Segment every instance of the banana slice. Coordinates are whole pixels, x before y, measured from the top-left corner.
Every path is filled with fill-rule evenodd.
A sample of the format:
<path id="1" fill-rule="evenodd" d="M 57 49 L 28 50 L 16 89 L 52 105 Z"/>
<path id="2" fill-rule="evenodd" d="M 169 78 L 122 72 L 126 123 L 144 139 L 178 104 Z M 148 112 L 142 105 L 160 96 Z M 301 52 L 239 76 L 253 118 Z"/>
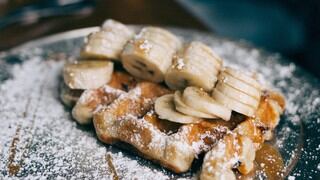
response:
<path id="1" fill-rule="evenodd" d="M 247 74 L 238 70 L 228 67 L 226 67 L 224 71 L 226 73 L 234 77 L 235 78 L 240 80 L 255 88 L 259 90 L 263 89 L 262 88 L 258 81 L 252 76 L 254 75 Z"/>
<path id="2" fill-rule="evenodd" d="M 65 64 L 63 71 L 63 75 L 65 83 L 67 84 L 69 88 L 74 89 L 94 89 L 99 87 L 105 84 L 110 81 L 113 70 L 113 63 L 108 61 L 95 61 L 91 60 L 89 61 L 78 61 L 71 63 L 69 63 Z"/>
<path id="3" fill-rule="evenodd" d="M 260 99 L 261 95 L 261 91 L 253 87 L 242 81 L 237 79 L 230 75 L 224 72 L 221 72 L 218 79 L 218 83 L 224 83 L 236 89 L 245 93 L 258 100 Z"/>
<path id="4" fill-rule="evenodd" d="M 140 33 L 136 38 L 128 43 L 125 47 L 122 53 L 121 57 L 124 68 L 130 73 L 136 77 L 154 82 L 162 82 L 164 78 L 165 73 L 171 64 L 173 55 L 177 49 L 178 45 L 174 46 L 177 48 L 173 48 L 170 44 L 175 40 L 170 40 L 166 42 L 161 42 L 155 43 L 155 39 L 152 35 L 145 37 L 144 34 L 146 33 Z M 144 29 L 144 31 L 148 31 L 148 29 Z M 160 31 L 165 31 L 164 29 Z M 163 45 L 158 45 L 161 43 Z"/>
<path id="5" fill-rule="evenodd" d="M 211 76 L 205 71 L 200 68 L 196 69 L 191 62 L 187 67 L 186 64 L 188 64 L 184 62 L 188 61 L 184 59 L 177 56 L 173 58 L 173 63 L 171 68 L 169 68 L 169 69 L 165 75 L 165 81 L 168 86 L 172 89 L 183 89 L 188 86 L 195 86 L 200 87 L 206 90 L 206 91 L 210 91 L 212 89 L 217 78 L 214 74 L 211 74 Z"/>
<path id="6" fill-rule="evenodd" d="M 100 59 L 117 59 L 118 57 L 118 53 L 117 49 L 112 48 L 115 46 L 119 46 L 122 44 L 118 43 L 110 43 L 111 39 L 110 34 L 109 36 L 110 32 L 104 31 L 100 31 L 89 34 L 85 39 L 85 44 L 81 50 L 80 55 L 81 57 L 89 59 L 91 58 Z"/>
<path id="7" fill-rule="evenodd" d="M 121 52 L 128 40 L 132 39 L 134 35 L 134 31 L 129 28 L 123 24 L 119 22 L 112 20 L 108 20 L 104 22 L 101 30 L 93 33 L 88 36 L 85 40 L 85 44 L 81 51 L 81 56 L 87 58 L 97 58 L 108 59 L 119 60 Z"/>
<path id="8" fill-rule="evenodd" d="M 250 76 L 246 74 L 231 68 L 227 67 L 220 75 L 217 85 L 212 94 L 213 98 L 220 103 L 239 113 L 252 117 L 254 115 L 255 111 L 258 107 L 260 101 L 261 87 L 257 80 Z"/>
<path id="9" fill-rule="evenodd" d="M 237 90 L 226 84 L 222 83 L 218 83 L 215 89 L 216 89 L 221 92 L 221 93 L 238 101 L 242 103 L 251 107 L 256 110 L 257 109 L 259 104 L 259 100 L 256 99 L 242 92 Z"/>
<path id="10" fill-rule="evenodd" d="M 217 102 L 213 99 L 205 92 L 196 87 L 187 87 L 184 91 L 182 97 L 184 103 L 188 106 L 199 111 L 219 117 L 225 120 L 230 120 L 231 114 L 231 110 Z"/>
<path id="11" fill-rule="evenodd" d="M 155 110 L 157 114 L 158 114 L 160 119 L 163 119 L 183 124 L 198 123 L 201 119 L 183 114 L 177 111 L 176 111 L 174 103 L 174 95 L 172 94 L 167 94 L 169 95 L 165 95 L 156 99 L 155 104 Z"/>
<path id="12" fill-rule="evenodd" d="M 165 76 L 165 81 L 168 86 L 172 89 L 183 89 L 188 86 L 194 86 L 202 88 L 206 91 L 211 91 L 213 88 L 217 80 L 217 76 L 219 72 L 222 65 L 221 60 L 210 54 L 210 48 L 203 44 L 199 42 L 192 42 L 186 46 L 180 53 L 173 58 L 173 63 L 167 72 Z"/>
<path id="13" fill-rule="evenodd" d="M 198 111 L 188 106 L 183 102 L 182 97 L 182 93 L 180 91 L 176 91 L 174 94 L 174 99 L 175 109 L 180 112 L 184 114 L 196 117 L 210 119 L 216 119 L 219 117 L 210 114 L 204 113 L 200 111 Z"/>
<path id="14" fill-rule="evenodd" d="M 78 89 L 73 90 L 68 87 L 64 82 L 61 82 L 60 87 L 60 98 L 64 105 L 68 107 L 70 107 L 74 106 L 76 102 L 77 102 L 83 91 L 84 90 L 76 90 Z"/>
<path id="15" fill-rule="evenodd" d="M 223 63 L 221 58 L 209 47 L 203 43 L 202 42 L 195 41 L 191 42 L 191 48 L 194 50 L 192 51 L 187 52 L 191 54 L 196 54 L 202 56 L 204 58 L 212 60 L 211 62 L 212 62 L 217 69 L 221 69 Z M 195 52 L 197 53 L 194 53 Z"/>
<path id="16" fill-rule="evenodd" d="M 255 110 L 251 107 L 239 102 L 235 99 L 229 97 L 220 92 L 219 90 L 215 89 L 213 92 L 212 97 L 219 103 L 241 114 L 243 114 L 250 117 L 253 117 L 255 113 Z"/>
<path id="17" fill-rule="evenodd" d="M 154 82 L 161 82 L 164 78 L 164 74 L 171 63 L 171 58 L 170 54 L 166 54 L 166 50 L 160 46 L 153 43 L 147 40 L 138 40 L 140 41 L 129 42 L 126 46 L 122 54 L 122 62 L 125 69 L 131 74 L 136 77 Z"/>
<path id="18" fill-rule="evenodd" d="M 123 24 L 118 21 L 112 19 L 108 19 L 104 21 L 101 27 L 102 30 L 111 31 L 118 32 L 116 33 L 121 33 L 127 36 L 133 36 L 134 32 L 132 29 Z"/>
<path id="19" fill-rule="evenodd" d="M 141 30 L 139 34 L 134 37 L 137 39 L 142 38 L 147 39 L 154 42 L 155 43 L 165 47 L 169 47 L 173 49 L 177 49 L 181 48 L 182 44 L 179 38 L 178 38 L 169 32 L 163 29 L 155 27 L 146 27 Z"/>
<path id="20" fill-rule="evenodd" d="M 165 37 L 169 39 L 169 41 L 171 41 L 176 44 L 177 49 L 178 48 L 181 47 L 182 44 L 180 39 L 172 33 L 162 28 L 156 27 L 146 27 L 142 30 L 146 32 L 152 32 L 156 34 L 161 34 Z"/>
<path id="21" fill-rule="evenodd" d="M 203 61 L 203 59 L 207 59 L 208 58 L 198 54 L 187 54 L 189 55 L 185 55 L 190 59 L 192 59 L 195 61 L 190 61 L 191 64 L 192 62 L 193 66 L 195 66 L 200 68 L 201 67 L 203 71 L 208 73 L 209 74 L 213 74 L 217 76 L 221 68 L 216 68 L 218 67 L 214 66 L 212 62 L 208 61 Z"/>

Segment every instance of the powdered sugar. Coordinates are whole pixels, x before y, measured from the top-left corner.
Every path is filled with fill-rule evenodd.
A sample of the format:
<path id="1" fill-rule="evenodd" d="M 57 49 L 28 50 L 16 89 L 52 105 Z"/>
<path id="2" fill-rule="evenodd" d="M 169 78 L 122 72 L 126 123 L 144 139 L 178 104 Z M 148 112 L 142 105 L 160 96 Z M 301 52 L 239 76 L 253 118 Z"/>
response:
<path id="1" fill-rule="evenodd" d="M 216 136 L 212 135 L 210 131 L 206 131 L 205 133 L 201 134 L 200 139 L 199 141 L 192 142 L 192 147 L 194 150 L 196 154 L 200 154 L 203 151 L 207 152 L 212 146 L 211 144 L 211 146 L 205 143 L 204 140 L 207 139 L 212 141 L 213 142 L 217 141 Z"/>
<path id="2" fill-rule="evenodd" d="M 184 60 L 182 58 L 178 58 L 177 61 L 177 63 L 175 67 L 180 70 L 183 69 L 184 65 L 185 67 Z"/>
<path id="3" fill-rule="evenodd" d="M 153 47 L 151 43 L 147 40 L 143 40 L 143 41 L 139 46 L 140 49 L 146 52 L 149 52 L 152 47 Z"/>
<path id="4" fill-rule="evenodd" d="M 42 178 L 86 178 L 111 179 L 113 175 L 108 166 L 105 157 L 108 151 L 113 158 L 113 162 L 120 177 L 127 179 L 135 177 L 140 177 L 142 173 L 145 179 L 152 179 L 156 176 L 162 179 L 168 179 L 169 176 L 164 174 L 162 170 L 152 169 L 143 165 L 139 165 L 138 161 L 118 153 L 110 152 L 116 148 L 107 148 L 98 141 L 95 136 L 92 129 L 80 128 L 74 121 L 70 119 L 70 113 L 65 111 L 58 98 L 58 91 L 59 77 L 63 63 L 50 60 L 45 61 L 41 60 L 41 56 L 32 56 L 22 65 L 15 65 L 12 70 L 13 78 L 0 85 L 0 92 L 3 96 L 0 97 L 1 112 L 0 137 L 1 156 L 0 161 L 0 177 L 5 178 L 11 175 L 23 177 L 27 179 Z M 141 91 L 138 87 L 135 93 L 136 96 L 140 95 Z M 17 139 L 13 145 L 10 145 L 14 136 Z"/>
<path id="5" fill-rule="evenodd" d="M 293 176 L 288 176 L 288 180 L 295 180 L 295 177 Z"/>
<path id="6" fill-rule="evenodd" d="M 118 96 L 119 96 L 124 93 L 126 93 L 124 91 L 117 89 L 111 87 L 107 85 L 105 85 L 104 87 L 103 85 L 104 92 L 108 94 L 114 94 Z"/>

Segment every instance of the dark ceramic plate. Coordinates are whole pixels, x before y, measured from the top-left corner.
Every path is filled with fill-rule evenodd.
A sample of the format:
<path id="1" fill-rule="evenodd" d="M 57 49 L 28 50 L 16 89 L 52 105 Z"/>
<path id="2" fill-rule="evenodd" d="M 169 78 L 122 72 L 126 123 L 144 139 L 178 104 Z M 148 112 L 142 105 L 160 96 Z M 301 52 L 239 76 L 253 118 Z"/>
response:
<path id="1" fill-rule="evenodd" d="M 199 170 L 199 165 L 195 164 L 193 170 L 180 175 L 175 174 L 135 155 L 127 151 L 122 151 L 115 147 L 102 144 L 97 140 L 92 126 L 83 127 L 78 125 L 71 119 L 69 111 L 59 102 L 58 85 L 63 64 L 67 58 L 77 58 L 84 36 L 98 28 L 87 28 L 72 31 L 37 40 L 0 54 L 0 179 L 14 178 L 14 177 L 30 179 L 37 178 L 47 178 L 52 179 L 67 178 L 110 179 L 118 177 L 122 179 L 175 179 L 197 179 L 197 174 Z M 299 67 L 275 54 L 256 49 L 244 42 L 235 42 L 206 33 L 175 28 L 169 28 L 172 32 L 182 37 L 187 41 L 196 40 L 202 41 L 208 44 L 224 59 L 226 64 L 239 67 L 243 69 L 256 71 L 261 74 L 260 80 L 265 80 L 267 85 L 282 92 L 287 98 L 287 108 L 276 131 L 276 138 L 271 143 L 279 149 L 284 162 L 284 176 L 298 179 L 319 178 L 320 166 L 320 99 L 320 81 Z"/>

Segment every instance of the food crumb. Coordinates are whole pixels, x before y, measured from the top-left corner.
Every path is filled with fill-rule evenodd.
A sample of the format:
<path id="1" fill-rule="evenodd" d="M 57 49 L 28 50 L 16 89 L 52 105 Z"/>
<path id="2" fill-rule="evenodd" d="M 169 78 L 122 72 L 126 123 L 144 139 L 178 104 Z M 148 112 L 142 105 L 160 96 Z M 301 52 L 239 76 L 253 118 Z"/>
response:
<path id="1" fill-rule="evenodd" d="M 295 180 L 295 176 L 288 176 L 288 180 Z"/>
<path id="2" fill-rule="evenodd" d="M 147 52 L 151 50 L 150 49 L 152 48 L 152 46 L 149 42 L 148 40 L 144 40 L 142 44 L 140 44 L 139 48 Z"/>
<path id="3" fill-rule="evenodd" d="M 184 62 L 182 58 L 178 58 L 177 61 L 176 68 L 180 70 L 185 66 Z"/>

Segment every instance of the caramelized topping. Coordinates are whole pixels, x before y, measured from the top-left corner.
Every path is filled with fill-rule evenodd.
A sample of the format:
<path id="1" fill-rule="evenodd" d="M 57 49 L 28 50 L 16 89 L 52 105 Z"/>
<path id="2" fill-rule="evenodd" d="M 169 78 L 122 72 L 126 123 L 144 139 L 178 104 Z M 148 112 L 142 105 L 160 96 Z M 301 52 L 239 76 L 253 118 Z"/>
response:
<path id="1" fill-rule="evenodd" d="M 276 180 L 281 179 L 283 178 L 283 174 L 282 172 L 284 168 L 284 165 L 283 160 L 281 155 L 277 149 L 271 145 L 264 143 L 261 148 L 256 152 L 256 156 L 255 160 L 257 164 L 257 167 L 256 172 L 259 171 L 263 172 L 267 178 L 267 179 L 272 180 Z"/>

